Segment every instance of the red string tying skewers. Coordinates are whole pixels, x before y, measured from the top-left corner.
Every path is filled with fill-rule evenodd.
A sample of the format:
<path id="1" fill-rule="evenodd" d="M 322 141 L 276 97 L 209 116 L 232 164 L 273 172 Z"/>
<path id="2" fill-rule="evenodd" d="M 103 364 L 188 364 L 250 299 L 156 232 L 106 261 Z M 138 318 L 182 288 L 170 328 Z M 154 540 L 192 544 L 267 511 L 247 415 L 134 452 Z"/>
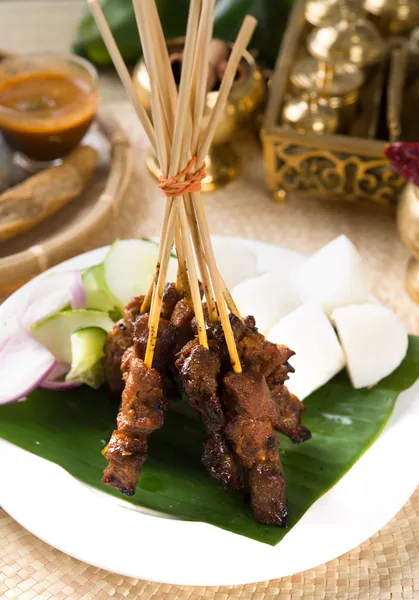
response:
<path id="1" fill-rule="evenodd" d="M 176 175 L 170 178 L 166 178 L 160 175 L 160 182 L 159 187 L 162 189 L 166 196 L 172 197 L 181 196 L 187 193 L 193 192 L 201 190 L 201 182 L 207 176 L 205 162 L 195 173 L 189 172 L 195 165 L 197 159 L 195 155 L 190 160 L 184 169 L 182 170 Z"/>

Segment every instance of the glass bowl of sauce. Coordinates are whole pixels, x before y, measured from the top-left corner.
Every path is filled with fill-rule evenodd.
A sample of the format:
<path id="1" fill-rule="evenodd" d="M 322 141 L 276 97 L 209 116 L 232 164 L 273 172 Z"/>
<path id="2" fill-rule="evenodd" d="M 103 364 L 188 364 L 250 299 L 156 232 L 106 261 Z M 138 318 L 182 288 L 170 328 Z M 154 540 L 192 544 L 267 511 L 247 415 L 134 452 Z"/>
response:
<path id="1" fill-rule="evenodd" d="M 0 130 L 8 144 L 25 163 L 50 163 L 65 156 L 77 147 L 89 128 L 95 116 L 98 100 L 97 73 L 94 67 L 88 61 L 73 55 L 68 56 L 49 53 L 11 56 L 0 62 Z"/>

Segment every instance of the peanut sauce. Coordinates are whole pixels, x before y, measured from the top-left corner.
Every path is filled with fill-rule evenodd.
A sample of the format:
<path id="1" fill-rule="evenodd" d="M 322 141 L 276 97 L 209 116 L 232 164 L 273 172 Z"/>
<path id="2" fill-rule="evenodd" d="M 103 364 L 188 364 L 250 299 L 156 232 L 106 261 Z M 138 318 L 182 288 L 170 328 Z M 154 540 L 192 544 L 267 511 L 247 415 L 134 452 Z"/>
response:
<path id="1" fill-rule="evenodd" d="M 97 92 L 85 81 L 56 72 L 36 72 L 10 78 L 2 82 L 0 76 L 0 128 L 8 144 L 14 149 L 37 161 L 48 161 L 63 157 L 76 147 L 88 129 L 94 117 L 97 103 Z"/>

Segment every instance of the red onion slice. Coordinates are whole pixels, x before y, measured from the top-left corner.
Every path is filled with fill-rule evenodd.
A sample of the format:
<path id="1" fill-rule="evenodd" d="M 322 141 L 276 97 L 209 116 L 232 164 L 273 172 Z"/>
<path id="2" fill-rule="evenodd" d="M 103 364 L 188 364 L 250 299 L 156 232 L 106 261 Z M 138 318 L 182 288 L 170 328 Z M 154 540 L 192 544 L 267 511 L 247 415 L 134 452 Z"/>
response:
<path id="1" fill-rule="evenodd" d="M 81 273 L 75 272 L 53 273 L 35 281 L 29 286 L 26 294 L 21 294 L 17 299 L 14 311 L 14 319 L 9 322 L 3 330 L 0 341 L 0 375 L 2 383 L 0 387 L 0 405 L 21 399 L 45 382 L 44 388 L 59 390 L 68 389 L 80 385 L 79 382 L 65 382 L 64 377 L 68 370 L 68 366 L 63 372 L 62 365 L 58 368 L 56 361 L 51 353 L 26 331 L 32 324 L 45 318 L 50 315 L 71 305 L 73 309 L 84 308 L 86 301 L 86 292 L 82 282 Z"/>
<path id="2" fill-rule="evenodd" d="M 52 370 L 49 374 L 42 382 L 40 387 L 44 389 L 57 391 L 61 391 L 75 388 L 81 386 L 81 382 L 75 380 L 69 381 L 65 381 L 65 375 L 69 372 L 70 368 L 66 363 L 57 362 Z"/>
<path id="3" fill-rule="evenodd" d="M 83 284 L 81 273 L 77 271 L 78 272 L 67 273 L 68 276 L 72 275 L 73 277 L 69 289 L 71 305 L 72 309 L 81 309 L 85 308 L 86 304 L 87 296 L 86 290 Z"/>
<path id="4" fill-rule="evenodd" d="M 25 331 L 16 321 L 6 327 L 6 335 L 0 345 L 0 376 L 1 380 L 0 393 L 0 405 L 18 400 L 27 395 L 40 385 L 43 380 L 50 374 L 55 365 L 54 357 L 36 340 Z"/>

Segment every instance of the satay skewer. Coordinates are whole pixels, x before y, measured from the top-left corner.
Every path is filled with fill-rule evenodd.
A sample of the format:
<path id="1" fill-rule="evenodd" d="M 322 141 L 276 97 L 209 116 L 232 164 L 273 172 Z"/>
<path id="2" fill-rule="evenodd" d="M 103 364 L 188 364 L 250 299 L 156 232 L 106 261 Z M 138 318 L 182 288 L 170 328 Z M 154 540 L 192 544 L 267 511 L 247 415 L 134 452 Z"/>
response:
<path id="1" fill-rule="evenodd" d="M 157 264 L 153 287 L 152 302 L 152 313 L 150 317 L 150 333 L 148 343 L 147 361 L 151 365 L 157 333 L 157 327 L 162 301 L 163 289 L 178 217 L 179 197 L 167 200 L 159 260 Z M 240 368 L 226 308 L 223 299 L 223 294 L 220 288 L 221 280 L 213 258 L 213 253 L 208 234 L 208 241 L 204 240 L 203 246 L 206 256 L 199 252 L 201 261 L 205 258 L 208 265 L 213 287 L 216 292 L 217 302 L 220 306 L 220 314 L 233 364 L 236 370 Z M 170 150 L 170 163 L 167 172 L 169 177 L 174 177 L 180 167 L 181 149 L 183 141 L 182 130 L 185 126 L 187 93 L 188 87 L 190 93 L 190 80 L 184 77 L 183 98 L 181 92 L 176 108 L 176 115 L 173 138 L 173 146 Z M 162 165 L 166 164 L 169 159 L 169 151 L 162 141 L 167 133 L 167 121 L 163 118 L 169 119 L 170 111 L 166 111 L 165 116 L 162 106 L 158 104 L 153 119 L 156 130 L 155 134 L 159 141 L 157 149 Z M 191 4 L 190 17 L 194 17 L 193 21 L 195 29 L 189 27 L 192 21 L 188 19 L 188 25 L 193 37 L 187 34 L 187 42 L 185 48 L 185 59 L 183 71 L 188 64 L 189 78 L 191 77 L 193 53 L 196 47 L 197 27 L 200 4 L 197 0 Z M 108 28 L 104 27 L 102 22 L 102 28 L 108 40 L 108 47 L 113 47 L 109 40 L 114 41 Z M 152 86 L 152 95 L 158 103 L 160 91 L 157 85 Z M 130 84 L 125 76 L 125 84 L 128 92 L 136 105 Z M 152 42 L 148 47 L 147 53 L 150 57 L 155 49 Z M 153 141 L 153 130 L 146 123 L 145 127 Z M 90 0 L 93 6 L 97 6 L 97 0 Z M 107 25 L 101 10 L 98 10 L 105 24 Z M 123 69 L 119 68 L 118 71 L 123 79 Z M 203 230 L 205 238 L 205 227 L 200 227 L 201 236 Z M 146 1 L 144 6 L 149 7 L 153 5 Z M 154 57 L 154 67 L 158 68 Z M 118 52 L 112 54 L 117 58 Z M 218 118 L 222 114 L 219 109 Z M 212 119 L 210 125 L 214 126 Z M 143 114 L 138 110 L 139 115 Z"/>

